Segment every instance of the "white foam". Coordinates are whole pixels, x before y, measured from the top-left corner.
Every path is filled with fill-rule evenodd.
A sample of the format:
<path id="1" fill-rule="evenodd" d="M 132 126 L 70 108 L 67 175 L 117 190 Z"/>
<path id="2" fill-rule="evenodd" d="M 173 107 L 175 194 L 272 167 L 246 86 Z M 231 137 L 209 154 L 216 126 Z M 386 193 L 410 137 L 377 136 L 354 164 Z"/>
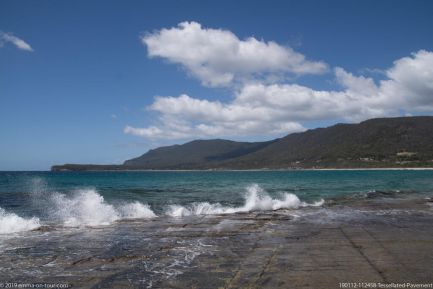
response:
<path id="1" fill-rule="evenodd" d="M 92 226 L 101 225 L 107 225 L 121 218 L 120 216 L 113 206 L 105 202 L 103 197 L 94 190 L 79 190 L 76 194 L 69 198 L 63 194 L 55 194 L 52 199 L 55 205 L 55 215 L 63 222 L 65 226 L 73 226 L 88 225 Z"/>
<path id="2" fill-rule="evenodd" d="M 138 218 L 149 219 L 157 217 L 155 213 L 150 209 L 149 205 L 141 203 L 137 201 L 132 203 L 126 204 L 120 207 L 120 210 L 122 214 L 122 217 L 128 219 L 134 219 Z"/>
<path id="3" fill-rule="evenodd" d="M 130 203 L 125 203 L 114 205 L 109 203 L 95 189 L 86 189 L 84 190 L 78 190 L 73 193 L 67 195 L 59 193 L 54 193 L 45 199 L 42 196 L 37 199 L 42 200 L 40 204 L 48 210 L 49 216 L 52 221 L 59 222 L 66 226 L 80 227 L 81 226 L 92 226 L 109 225 L 116 221 L 123 219 L 150 219 L 158 217 L 147 204 L 143 204 L 137 201 Z M 303 202 L 295 195 L 290 193 L 283 193 L 277 198 L 273 198 L 266 193 L 262 188 L 255 184 L 246 188 L 244 205 L 238 207 L 230 206 L 224 206 L 219 203 L 199 202 L 183 206 L 175 204 L 168 206 L 165 212 L 166 216 L 177 217 L 200 215 L 231 214 L 244 212 L 276 210 L 281 209 L 295 209 L 306 206 L 321 206 L 324 202 L 323 200 L 311 204 Z M 38 218 L 27 219 L 20 217 L 15 214 L 6 212 L 0 208 L 0 233 L 16 232 L 34 229 L 40 226 L 40 222 Z"/>
<path id="4" fill-rule="evenodd" d="M 191 210 L 183 206 L 179 205 L 169 205 L 166 211 L 166 215 L 173 217 L 177 217 L 188 216 L 192 214 Z"/>
<path id="5" fill-rule="evenodd" d="M 119 208 L 117 208 L 105 201 L 103 197 L 93 189 L 91 189 L 78 191 L 73 195 L 69 197 L 63 194 L 54 194 L 52 200 L 54 203 L 54 209 L 53 213 L 56 218 L 63 222 L 64 226 L 91 226 L 108 225 L 120 219 L 135 218 L 152 218 L 156 216 L 148 205 L 137 202 L 125 204 Z"/>
<path id="6" fill-rule="evenodd" d="M 28 219 L 23 218 L 13 213 L 7 213 L 4 209 L 0 208 L 0 234 L 4 234 L 13 233 L 31 230 L 35 229 L 40 227 L 40 223 L 39 219 L 35 217 Z"/>
<path id="7" fill-rule="evenodd" d="M 290 193 L 283 193 L 280 198 L 275 199 L 268 195 L 261 187 L 255 184 L 248 187 L 245 196 L 245 202 L 243 206 L 239 207 L 232 207 L 222 206 L 221 204 L 217 203 L 212 204 L 207 202 L 194 203 L 188 206 L 174 205 L 169 205 L 165 213 L 166 215 L 174 217 L 180 217 L 194 215 L 232 214 L 241 212 L 262 211 L 284 209 L 296 209 L 300 207 L 311 206 L 320 206 L 324 204 L 324 199 L 311 204 L 303 202 L 295 195 Z"/>

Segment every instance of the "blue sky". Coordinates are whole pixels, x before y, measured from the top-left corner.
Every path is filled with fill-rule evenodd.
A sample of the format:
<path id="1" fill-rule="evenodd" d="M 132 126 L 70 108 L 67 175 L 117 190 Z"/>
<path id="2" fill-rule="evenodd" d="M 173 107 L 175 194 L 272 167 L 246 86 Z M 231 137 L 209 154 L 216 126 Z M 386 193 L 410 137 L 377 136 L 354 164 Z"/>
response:
<path id="1" fill-rule="evenodd" d="M 120 163 L 157 146 L 188 141 L 192 139 L 221 137 L 239 140 L 254 140 L 269 139 L 292 132 L 340 122 L 356 122 L 372 117 L 404 115 L 432 115 L 433 99 L 432 77 L 433 25 L 433 1 L 311 1 L 15 1 L 2 0 L 0 7 L 0 170 L 46 170 L 53 164 L 72 163 Z M 231 47 L 245 47 L 236 52 Z"/>

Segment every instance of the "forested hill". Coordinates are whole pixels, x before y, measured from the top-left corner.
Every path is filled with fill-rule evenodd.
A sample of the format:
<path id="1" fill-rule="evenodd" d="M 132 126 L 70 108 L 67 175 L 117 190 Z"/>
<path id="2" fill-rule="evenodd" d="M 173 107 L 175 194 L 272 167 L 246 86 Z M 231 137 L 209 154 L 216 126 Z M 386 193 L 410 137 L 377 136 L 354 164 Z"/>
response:
<path id="1" fill-rule="evenodd" d="M 433 167 L 433 117 L 427 116 L 414 117 L 382 118 L 368 120 L 357 124 L 337 124 L 331 127 L 312 129 L 304 132 L 290 134 L 282 138 L 266 142 L 238 142 L 218 139 L 212 140 L 197 140 L 180 145 L 167 146 L 151 150 L 139 157 L 126 161 L 120 165 L 89 165 L 69 164 L 51 167 L 53 171 L 66 170 L 128 170 L 147 169 L 151 170 L 184 169 L 280 169 L 303 168 L 348 168 L 401 167 Z"/>

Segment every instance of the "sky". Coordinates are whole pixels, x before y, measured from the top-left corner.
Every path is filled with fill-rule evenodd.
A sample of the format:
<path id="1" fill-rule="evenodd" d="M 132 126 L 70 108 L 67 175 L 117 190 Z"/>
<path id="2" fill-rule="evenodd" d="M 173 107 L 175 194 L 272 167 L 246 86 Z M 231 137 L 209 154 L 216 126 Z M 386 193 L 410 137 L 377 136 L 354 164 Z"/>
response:
<path id="1" fill-rule="evenodd" d="M 48 170 L 51 165 L 67 163 L 121 163 L 127 159 L 138 156 L 155 147 L 201 139 L 223 138 L 242 141 L 267 140 L 312 128 L 328 126 L 340 122 L 359 122 L 370 118 L 419 115 L 433 115 L 433 1 L 209 1 L 92 1 L 0 0 L 0 170 Z"/>

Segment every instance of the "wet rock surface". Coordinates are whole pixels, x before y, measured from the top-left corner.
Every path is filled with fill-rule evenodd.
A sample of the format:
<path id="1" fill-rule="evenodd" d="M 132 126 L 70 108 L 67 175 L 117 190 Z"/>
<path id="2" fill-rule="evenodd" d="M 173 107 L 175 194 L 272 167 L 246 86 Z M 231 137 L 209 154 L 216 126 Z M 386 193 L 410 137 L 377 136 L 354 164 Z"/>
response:
<path id="1" fill-rule="evenodd" d="M 153 220 L 139 220 L 119 222 L 109 226 L 86 228 L 45 227 L 36 231 L 2 237 L 0 251 L 0 280 L 22 283 L 68 283 L 74 288 L 340 288 L 340 282 L 433 283 L 433 209 L 427 200 L 389 200 L 369 200 L 348 205 L 344 204 L 298 210 L 284 210 L 243 214 L 178 218 L 160 218 Z"/>

